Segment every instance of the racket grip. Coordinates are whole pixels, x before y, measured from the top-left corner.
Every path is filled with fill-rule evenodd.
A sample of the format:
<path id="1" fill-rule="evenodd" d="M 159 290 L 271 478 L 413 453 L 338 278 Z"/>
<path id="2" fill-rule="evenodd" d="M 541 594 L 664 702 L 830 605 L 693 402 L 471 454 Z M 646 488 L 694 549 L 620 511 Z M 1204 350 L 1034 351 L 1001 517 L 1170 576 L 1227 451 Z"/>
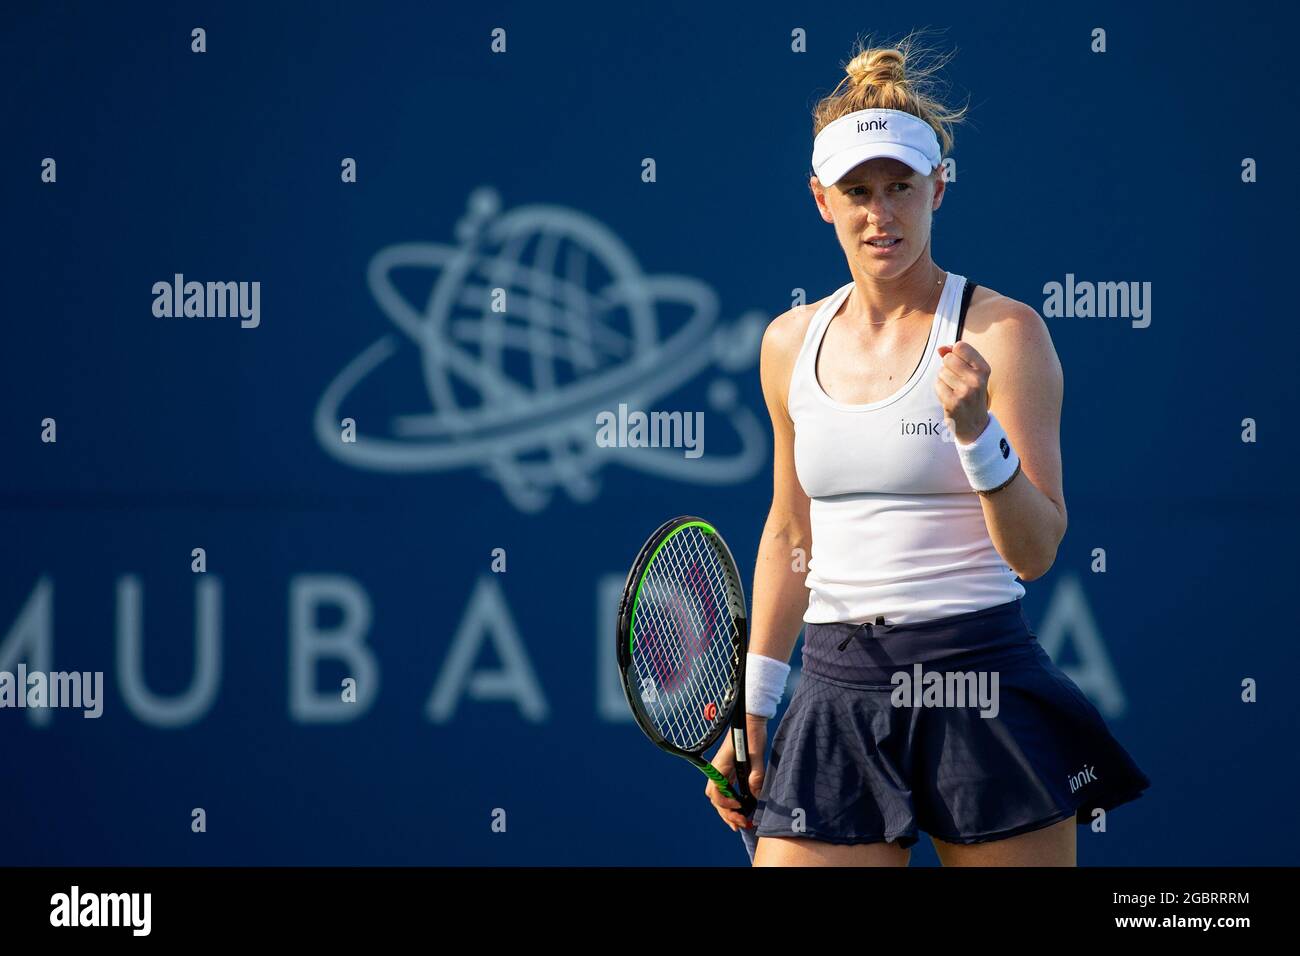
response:
<path id="1" fill-rule="evenodd" d="M 741 806 L 738 810 L 746 817 L 752 817 L 757 805 L 757 800 L 749 791 L 747 780 L 750 765 L 746 762 L 737 767 L 738 776 L 744 774 L 747 782 L 741 785 L 735 784 L 726 778 L 710 764 L 706 764 L 700 768 L 717 786 L 720 792 L 725 796 L 740 802 Z"/>
<path id="2" fill-rule="evenodd" d="M 749 775 L 751 770 L 746 733 L 743 722 L 732 728 L 734 750 L 738 758 L 735 767 L 736 782 L 731 795 L 741 803 L 740 812 L 747 818 L 752 817 L 758 804 L 749 787 Z M 743 714 L 739 719 L 744 720 Z"/>
<path id="3" fill-rule="evenodd" d="M 757 806 L 757 800 L 746 788 L 745 792 L 741 792 L 739 787 L 729 785 L 721 789 L 724 795 L 739 801 L 741 805 L 738 811 L 748 819 L 752 818 Z"/>
<path id="4" fill-rule="evenodd" d="M 749 763 L 737 765 L 737 785 L 731 785 L 729 781 L 727 786 L 724 790 L 725 794 L 739 801 L 741 805 L 739 811 L 747 818 L 752 817 L 757 806 L 757 800 L 749 790 L 747 781 L 749 770 Z M 744 783 L 740 782 L 742 773 L 744 777 Z"/>

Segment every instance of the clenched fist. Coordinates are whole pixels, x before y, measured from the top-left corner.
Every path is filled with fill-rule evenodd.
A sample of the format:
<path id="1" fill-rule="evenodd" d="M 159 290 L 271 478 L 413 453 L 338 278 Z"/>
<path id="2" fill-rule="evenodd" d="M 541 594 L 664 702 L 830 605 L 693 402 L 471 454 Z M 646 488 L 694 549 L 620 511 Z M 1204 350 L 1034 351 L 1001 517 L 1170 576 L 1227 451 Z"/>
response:
<path id="1" fill-rule="evenodd" d="M 975 348 L 965 341 L 958 340 L 953 346 L 941 345 L 938 350 L 942 362 L 935 384 L 935 391 L 945 412 L 945 421 L 956 440 L 962 444 L 972 444 L 979 436 L 989 422 L 987 385 L 991 368 Z"/>

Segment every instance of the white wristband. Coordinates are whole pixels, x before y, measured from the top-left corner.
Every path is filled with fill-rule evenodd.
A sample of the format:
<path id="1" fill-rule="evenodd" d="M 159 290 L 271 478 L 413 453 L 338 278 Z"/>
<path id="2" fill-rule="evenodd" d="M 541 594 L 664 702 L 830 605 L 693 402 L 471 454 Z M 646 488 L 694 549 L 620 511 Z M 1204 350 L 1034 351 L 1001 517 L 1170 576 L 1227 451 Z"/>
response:
<path id="1" fill-rule="evenodd" d="M 1019 457 L 1011 446 L 1004 430 L 993 414 L 989 413 L 987 426 L 972 444 L 955 443 L 962 466 L 973 490 L 983 494 L 998 490 L 1010 482 L 1020 468 Z"/>
<path id="2" fill-rule="evenodd" d="M 766 718 L 774 716 L 783 693 L 786 680 L 791 669 L 789 664 L 752 652 L 747 654 L 745 679 L 746 685 L 746 695 L 745 708 L 747 713 Z"/>

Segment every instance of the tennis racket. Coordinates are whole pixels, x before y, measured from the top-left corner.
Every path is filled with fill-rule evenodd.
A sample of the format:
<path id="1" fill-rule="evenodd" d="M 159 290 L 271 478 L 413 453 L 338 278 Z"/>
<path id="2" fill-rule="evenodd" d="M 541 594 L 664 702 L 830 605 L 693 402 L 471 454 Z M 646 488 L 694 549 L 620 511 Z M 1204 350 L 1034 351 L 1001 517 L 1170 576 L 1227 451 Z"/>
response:
<path id="1" fill-rule="evenodd" d="M 745 594 L 735 561 L 725 542 L 712 525 L 696 516 L 680 516 L 661 525 L 643 545 L 627 577 L 618 613 L 618 660 L 623 690 L 638 726 L 658 748 L 687 760 L 710 778 L 724 795 L 739 800 L 744 816 L 752 816 L 756 803 L 747 783 L 750 770 L 746 737 L 744 672 L 748 638 Z M 737 760 L 735 785 L 714 768 L 702 754 L 730 729 Z M 753 838 L 745 839 L 752 856 Z"/>

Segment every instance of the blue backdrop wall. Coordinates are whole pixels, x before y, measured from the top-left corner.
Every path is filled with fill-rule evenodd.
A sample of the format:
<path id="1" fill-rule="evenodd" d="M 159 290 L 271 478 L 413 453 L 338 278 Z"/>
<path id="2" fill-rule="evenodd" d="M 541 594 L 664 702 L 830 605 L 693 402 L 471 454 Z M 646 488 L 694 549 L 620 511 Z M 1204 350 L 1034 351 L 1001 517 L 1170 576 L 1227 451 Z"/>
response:
<path id="1" fill-rule="evenodd" d="M 934 223 L 936 262 L 1048 313 L 1049 283 L 1120 282 L 1146 289 L 1145 316 L 1046 316 L 1066 377 L 1062 443 L 1070 527 L 1051 573 L 1026 585 L 1025 612 L 1044 645 L 1096 702 L 1154 785 L 1097 834 L 1079 829 L 1083 864 L 1250 864 L 1295 862 L 1296 749 L 1292 412 L 1296 397 L 1287 290 L 1296 194 L 1285 165 L 1295 146 L 1282 80 L 1291 25 L 1242 3 L 1229 19 L 1100 2 L 1038 10 L 998 2 L 928 4 L 920 21 L 851 4 L 361 4 L 51 4 L 7 12 L 0 55 L 7 316 L 1 361 L 0 668 L 104 672 L 101 718 L 69 710 L 0 709 L 0 863 L 21 864 L 742 864 L 745 855 L 702 798 L 703 777 L 649 745 L 630 721 L 612 668 L 613 612 L 627 566 L 644 536 L 669 515 L 700 513 L 723 529 L 749 579 L 770 495 L 771 439 L 756 372 L 758 335 L 800 293 L 819 299 L 849 279 L 844 256 L 807 192 L 811 105 L 837 82 L 858 33 L 889 40 L 928 25 L 933 46 L 958 52 L 944 73 L 972 120 L 958 129 L 948 196 Z M 703 413 L 705 452 L 597 445 L 595 415 L 619 407 Z M 175 282 L 246 283 L 243 317 L 161 316 Z M 483 295 L 507 287 L 512 323 L 493 325 Z M 346 677 L 357 679 L 358 700 L 340 700 Z"/>

